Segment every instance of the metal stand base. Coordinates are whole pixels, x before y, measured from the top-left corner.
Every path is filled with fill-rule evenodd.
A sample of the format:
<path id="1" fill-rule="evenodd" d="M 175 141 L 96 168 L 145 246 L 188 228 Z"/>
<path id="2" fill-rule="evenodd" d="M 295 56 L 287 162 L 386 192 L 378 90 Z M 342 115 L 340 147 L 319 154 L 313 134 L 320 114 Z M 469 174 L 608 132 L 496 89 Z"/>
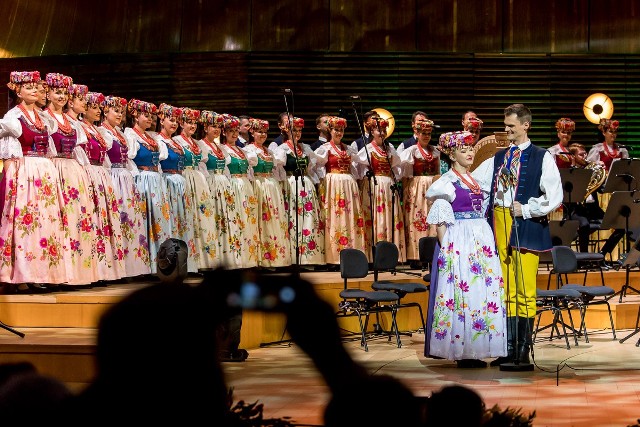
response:
<path id="1" fill-rule="evenodd" d="M 514 372 L 518 372 L 533 371 L 535 366 L 531 363 L 521 363 L 511 362 L 507 362 L 499 365 L 499 370 L 501 371 Z"/>

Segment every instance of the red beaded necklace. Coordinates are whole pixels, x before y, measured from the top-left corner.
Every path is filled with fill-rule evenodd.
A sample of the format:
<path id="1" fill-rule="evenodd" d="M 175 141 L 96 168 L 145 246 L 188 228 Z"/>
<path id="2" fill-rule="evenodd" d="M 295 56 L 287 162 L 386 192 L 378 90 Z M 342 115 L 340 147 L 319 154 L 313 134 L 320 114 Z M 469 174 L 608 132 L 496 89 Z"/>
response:
<path id="1" fill-rule="evenodd" d="M 188 137 L 183 133 L 182 132 L 181 136 L 185 141 L 189 147 L 190 150 L 193 154 L 198 155 L 201 153 L 200 147 L 198 145 L 193 139 L 192 137 Z"/>
<path id="2" fill-rule="evenodd" d="M 434 157 L 432 153 L 429 149 L 428 147 L 426 151 L 425 151 L 420 144 L 421 143 L 417 143 L 418 148 L 425 161 L 430 162 L 432 161 Z"/>
<path id="3" fill-rule="evenodd" d="M 142 140 L 143 144 L 149 149 L 152 151 L 158 151 L 159 148 L 157 142 L 146 133 L 146 131 L 141 132 L 135 127 L 133 127 L 133 129 L 136 133 Z"/>
<path id="4" fill-rule="evenodd" d="M 222 159 L 224 158 L 224 154 L 220 148 L 215 142 L 216 141 L 210 141 L 205 137 L 203 140 L 207 146 L 211 148 L 212 152 L 218 159 Z"/>
<path id="5" fill-rule="evenodd" d="M 172 137 L 168 136 L 161 131 L 160 133 L 160 137 L 164 140 L 167 146 L 172 148 L 172 150 L 180 155 L 184 155 L 184 150 L 182 146 L 171 138 Z"/>
<path id="6" fill-rule="evenodd" d="M 475 194 L 480 194 L 481 192 L 481 187 L 473 177 L 469 175 L 467 175 L 471 182 L 469 181 L 461 174 L 454 168 L 452 168 L 454 172 L 467 187 Z"/>
<path id="7" fill-rule="evenodd" d="M 383 149 L 374 142 L 371 144 L 376 152 L 381 156 L 383 157 L 387 157 L 387 153 L 386 150 Z"/>
<path id="8" fill-rule="evenodd" d="M 234 157 L 241 159 L 245 159 L 246 157 L 245 153 L 239 148 L 235 146 L 225 144 L 225 146 L 235 153 L 235 155 Z"/>
<path id="9" fill-rule="evenodd" d="M 348 153 L 346 147 L 345 149 L 341 141 L 340 144 L 340 148 L 338 148 L 338 147 L 332 139 L 330 142 L 331 147 L 333 148 L 340 158 L 344 158 L 345 159 L 350 157 L 349 153 Z"/>
<path id="10" fill-rule="evenodd" d="M 32 125 L 38 130 L 40 131 L 44 130 L 44 125 L 37 111 L 33 110 L 32 111 L 34 114 L 34 120 L 32 120 L 27 110 L 21 102 L 19 105 L 18 103 L 18 108 L 22 111 L 27 121 Z"/>
<path id="11" fill-rule="evenodd" d="M 84 132 L 89 140 L 92 136 L 99 144 L 102 150 L 105 150 L 107 145 L 106 142 L 100 133 L 95 126 L 91 123 L 81 122 Z"/>
<path id="12" fill-rule="evenodd" d="M 268 148 L 263 145 L 257 144 L 254 140 L 253 145 L 256 147 L 262 152 L 262 157 L 263 159 L 268 161 L 272 159 L 272 157 L 268 150 Z"/>
<path id="13" fill-rule="evenodd" d="M 118 139 L 120 143 L 123 147 L 127 148 L 127 143 L 125 138 L 112 126 L 106 121 L 102 123 L 102 126 L 108 130 Z"/>
<path id="14" fill-rule="evenodd" d="M 303 151 L 301 147 L 300 147 L 298 143 L 296 143 L 296 146 L 294 150 L 294 146 L 293 143 L 291 140 L 287 140 L 286 142 L 287 146 L 291 149 L 291 151 L 296 153 L 298 157 L 299 157 L 303 155 Z"/>
<path id="15" fill-rule="evenodd" d="M 50 108 L 51 107 L 47 107 L 47 111 L 51 117 L 53 117 L 58 124 L 58 129 L 63 133 L 67 135 L 70 135 L 73 131 L 72 126 L 67 117 L 66 114 L 62 113 L 62 117 L 63 121 L 61 123 L 58 119 L 56 115 Z"/>
<path id="16" fill-rule="evenodd" d="M 610 150 L 607 143 L 603 141 L 603 148 L 606 155 L 613 159 L 618 158 L 621 154 L 618 149 L 612 146 L 612 149 Z"/>

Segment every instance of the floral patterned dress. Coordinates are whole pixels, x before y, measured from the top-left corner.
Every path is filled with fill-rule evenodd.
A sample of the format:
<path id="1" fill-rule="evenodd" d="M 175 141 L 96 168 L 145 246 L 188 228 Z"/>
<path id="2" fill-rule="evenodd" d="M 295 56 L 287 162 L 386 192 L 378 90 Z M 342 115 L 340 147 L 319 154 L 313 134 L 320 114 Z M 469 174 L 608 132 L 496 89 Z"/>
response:
<path id="1" fill-rule="evenodd" d="M 419 260 L 419 238 L 430 236 L 436 236 L 436 228 L 434 224 L 430 224 L 427 220 L 429 209 L 432 203 L 424 196 L 439 172 L 440 159 L 439 151 L 431 147 L 423 148 L 418 143 L 402 151 L 399 155 L 402 163 L 403 173 L 403 203 L 406 245 L 406 260 Z"/>
<path id="2" fill-rule="evenodd" d="M 202 150 L 195 140 L 184 135 L 180 135 L 172 138 L 184 148 L 184 165 L 183 176 L 185 180 L 185 197 L 190 200 L 190 206 L 186 213 L 191 217 L 188 222 L 193 223 L 193 247 L 189 247 L 189 255 L 193 257 L 198 269 L 203 268 L 215 268 L 219 263 L 219 259 L 216 263 L 213 258 L 210 258 L 208 248 L 215 246 L 216 225 L 215 221 L 212 195 L 204 173 L 199 169 L 202 159 Z"/>
<path id="3" fill-rule="evenodd" d="M 231 196 L 227 204 L 227 213 L 229 221 L 229 231 L 231 258 L 229 268 L 233 269 L 254 267 L 258 265 L 258 254 L 260 244 L 258 222 L 258 205 L 252 184 L 248 178 L 248 169 L 257 163 L 257 156 L 248 156 L 241 148 L 224 144 L 221 148 L 226 151 L 230 158 L 227 168 L 229 176 Z"/>
<path id="4" fill-rule="evenodd" d="M 55 148 L 50 142 L 49 133 L 52 128 L 45 116 L 35 111 L 39 115 L 35 122 L 24 114 L 18 107 L 13 107 L 0 122 L 0 156 L 4 161 L 4 171 L 0 185 L 0 281 L 6 283 L 46 283 L 61 284 L 67 281 L 65 265 L 63 261 L 63 236 L 61 210 L 62 203 L 59 194 L 60 181 L 58 173 L 51 160 L 47 156 L 55 155 Z"/>
<path id="5" fill-rule="evenodd" d="M 265 267 L 283 267 L 291 264 L 291 255 L 289 243 L 288 217 L 281 185 L 273 175 L 274 161 L 272 153 L 266 148 L 258 147 L 254 144 L 250 144 L 245 147 L 246 151 L 257 157 L 257 163 L 253 168 L 253 187 L 258 203 L 258 224 L 260 240 L 259 265 Z"/>
<path id="6" fill-rule="evenodd" d="M 428 217 L 430 223 L 447 225 L 441 248 L 437 246 L 433 266 L 438 268 L 432 276 L 425 343 L 425 356 L 434 356 L 451 360 L 480 359 L 507 355 L 505 292 L 500 264 L 492 231 L 484 216 L 483 193 L 475 194 L 460 182 L 453 171 L 449 171 L 433 184 L 426 194 L 431 199 L 435 199 Z"/>
<path id="7" fill-rule="evenodd" d="M 375 242 L 382 241 L 394 242 L 399 249 L 400 261 L 406 261 L 404 218 L 401 207 L 402 200 L 398 197 L 398 192 L 392 190 L 392 185 L 399 181 L 399 173 L 400 159 L 393 146 L 389 145 L 388 152 L 373 143 L 369 143 L 358 152 L 358 161 L 366 171 L 369 167 L 366 150 L 368 151 L 376 180 L 364 178 L 362 187 L 363 211 L 365 218 L 367 256 L 372 260 L 371 247 Z M 371 224 L 373 224 L 373 242 L 371 236 Z"/>
<path id="8" fill-rule="evenodd" d="M 208 234 L 202 236 L 204 245 L 201 260 L 202 268 L 215 268 L 222 264 L 226 267 L 232 265 L 231 238 L 229 234 L 229 216 L 227 207 L 233 203 L 229 177 L 224 173 L 226 165 L 231 160 L 229 155 L 216 143 L 202 139 L 198 143 L 202 151 L 202 162 L 206 171 L 206 179 L 211 195 L 212 206 L 211 204 L 214 229 Z"/>
<path id="9" fill-rule="evenodd" d="M 316 160 L 316 154 L 305 144 L 300 144 L 296 155 L 293 151 L 291 143 L 287 141 L 276 148 L 273 155 L 286 173 L 287 179 L 285 183 L 285 204 L 289 217 L 289 230 L 292 262 L 296 261 L 296 247 L 299 253 L 298 262 L 302 265 L 325 265 L 325 239 L 324 222 L 321 218 L 320 206 L 315 187 L 314 179 L 318 181 L 314 171 Z M 296 177 L 294 172 L 299 169 L 306 172 L 302 177 Z"/>
<path id="10" fill-rule="evenodd" d="M 319 187 L 320 205 L 325 223 L 325 259 L 327 264 L 340 264 L 339 254 L 342 249 L 349 248 L 359 249 L 366 253 L 367 251 L 365 240 L 365 223 L 361 197 L 358 184 L 354 176 L 355 170 L 351 162 L 357 161 L 357 153 L 353 147 L 342 144 L 339 148 L 332 142 L 327 142 L 316 149 L 317 161 L 317 168 L 319 176 L 324 176 Z"/>
<path id="11" fill-rule="evenodd" d="M 190 211 L 194 209 L 194 203 L 190 193 L 186 193 L 186 180 L 183 175 L 185 159 L 185 151 L 183 147 L 173 139 L 168 139 L 164 138 L 162 133 L 158 133 L 155 137 L 159 144 L 164 143 L 167 148 L 167 158 L 160 162 L 164 180 L 167 190 L 170 211 L 171 237 L 184 241 L 188 247 L 187 268 L 188 272 L 198 272 L 198 263 L 195 256 L 194 229 L 193 216 Z"/>
<path id="12" fill-rule="evenodd" d="M 84 166 L 88 165 L 89 161 L 82 146 L 86 141 L 86 136 L 79 126 L 71 122 L 64 113 L 63 120 L 54 117 L 58 124 L 57 129 L 52 135 L 56 148 L 57 156 L 53 158 L 53 162 L 58 172 L 61 184 L 59 197 L 63 201 L 62 208 L 62 215 L 64 235 L 64 258 L 66 265 L 68 285 L 87 285 L 100 279 L 97 273 L 97 230 L 94 217 L 95 204 L 90 192 L 91 181 Z"/>
<path id="13" fill-rule="evenodd" d="M 136 188 L 143 197 L 145 204 L 146 230 L 144 244 L 149 247 L 150 263 L 150 270 L 153 275 L 157 272 L 157 256 L 160 245 L 171 236 L 170 210 L 166 185 L 159 171 L 159 161 L 167 156 L 167 150 L 165 144 L 159 145 L 147 133 L 138 133 L 136 129 L 126 128 L 124 133 L 127 140 L 128 152 L 128 157 L 133 160 L 140 173 L 135 176 Z"/>
<path id="14" fill-rule="evenodd" d="M 146 234 L 146 206 L 145 201 L 135 186 L 134 173 L 139 174 L 138 169 L 127 156 L 128 149 L 126 139 L 119 129 L 114 128 L 105 123 L 99 129 L 105 140 L 112 140 L 111 147 L 107 152 L 110 162 L 110 173 L 113 183 L 118 203 L 118 209 L 120 214 L 121 232 L 123 239 L 125 270 L 125 277 L 133 277 L 150 273 L 150 264 L 149 249 Z"/>
<path id="15" fill-rule="evenodd" d="M 86 168 L 90 183 L 89 188 L 89 193 L 95 205 L 94 222 L 96 229 L 96 251 L 97 275 L 99 280 L 111 281 L 119 279 L 125 276 L 124 254 L 121 223 L 117 195 L 114 189 L 113 181 L 107 169 L 102 165 L 105 161 L 106 153 L 112 141 L 104 139 L 95 126 L 86 124 L 81 125 L 87 137 L 87 141 L 84 147 L 90 163 Z"/>

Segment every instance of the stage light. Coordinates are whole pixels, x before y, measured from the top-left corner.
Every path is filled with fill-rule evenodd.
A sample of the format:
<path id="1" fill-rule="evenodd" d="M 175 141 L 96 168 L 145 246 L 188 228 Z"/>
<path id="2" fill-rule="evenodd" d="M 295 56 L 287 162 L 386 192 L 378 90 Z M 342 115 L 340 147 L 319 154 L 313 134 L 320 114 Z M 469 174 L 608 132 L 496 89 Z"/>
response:
<path id="1" fill-rule="evenodd" d="M 587 98 L 583 107 L 583 112 L 585 116 L 591 123 L 599 124 L 601 118 L 609 119 L 612 117 L 614 110 L 613 102 L 608 96 L 602 93 L 594 93 Z"/>

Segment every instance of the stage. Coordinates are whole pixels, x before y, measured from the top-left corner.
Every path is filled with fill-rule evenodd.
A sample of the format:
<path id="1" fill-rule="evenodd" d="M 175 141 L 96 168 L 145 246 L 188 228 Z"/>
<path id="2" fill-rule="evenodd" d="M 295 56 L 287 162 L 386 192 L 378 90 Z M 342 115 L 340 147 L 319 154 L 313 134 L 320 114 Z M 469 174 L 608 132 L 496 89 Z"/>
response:
<path id="1" fill-rule="evenodd" d="M 634 423 L 640 414 L 640 348 L 635 346 L 640 334 L 634 336 L 624 343 L 617 341 L 629 334 L 634 325 L 640 304 L 640 296 L 630 292 L 619 305 L 617 297 L 611 300 L 618 340 L 613 340 L 606 315 L 592 307 L 588 319 L 590 344 L 580 338 L 579 345 L 567 349 L 563 340 L 548 341 L 546 334 L 538 336 L 534 348 L 536 367 L 533 372 L 503 372 L 496 368 L 474 369 L 459 369 L 451 362 L 423 357 L 424 334 L 413 332 L 410 336 L 402 335 L 402 348 L 379 337 L 369 341 L 369 352 L 365 352 L 356 341 L 344 343 L 353 357 L 375 374 L 389 374 L 401 380 L 418 395 L 427 396 L 447 384 L 464 384 L 477 390 L 489 406 L 520 408 L 525 412 L 536 410 L 535 426 L 562 426 L 579 425 L 624 426 Z M 39 295 L 0 295 L 0 320 L 27 335 L 23 338 L 0 328 L 0 362 L 30 360 L 43 372 L 61 379 L 78 391 L 89 382 L 94 374 L 93 357 L 95 349 L 96 325 L 101 313 L 130 292 L 150 284 L 147 282 L 132 282 L 127 284 Z M 229 386 L 233 386 L 235 399 L 264 402 L 266 417 L 290 416 L 299 424 L 322 424 L 322 409 L 328 398 L 327 389 L 308 358 L 294 345 L 276 345 L 260 348 L 260 344 L 281 339 L 284 331 L 284 319 L 278 315 L 255 312 L 244 312 L 241 347 L 249 349 L 249 358 L 244 363 L 223 363 Z M 301 275 L 312 283 L 318 294 L 337 308 L 338 294 L 343 285 L 338 273 L 322 272 L 306 272 Z M 406 309 L 398 315 L 401 330 L 415 331 L 420 324 L 417 309 Z M 605 272 L 605 283 L 617 290 L 625 281 L 624 272 Z M 547 272 L 542 268 L 539 277 L 539 288 L 546 288 Z M 401 274 L 389 277 L 394 280 L 415 281 L 419 278 Z M 351 284 L 367 289 L 372 277 Z M 426 294 L 418 294 L 415 299 L 426 307 Z M 167 312 L 167 321 L 180 321 Z M 188 282 L 195 285 L 201 280 L 189 277 Z M 598 278 L 598 274 L 590 273 L 589 282 Z M 632 271 L 632 284 L 639 272 Z M 340 323 L 347 329 L 353 325 Z"/>

